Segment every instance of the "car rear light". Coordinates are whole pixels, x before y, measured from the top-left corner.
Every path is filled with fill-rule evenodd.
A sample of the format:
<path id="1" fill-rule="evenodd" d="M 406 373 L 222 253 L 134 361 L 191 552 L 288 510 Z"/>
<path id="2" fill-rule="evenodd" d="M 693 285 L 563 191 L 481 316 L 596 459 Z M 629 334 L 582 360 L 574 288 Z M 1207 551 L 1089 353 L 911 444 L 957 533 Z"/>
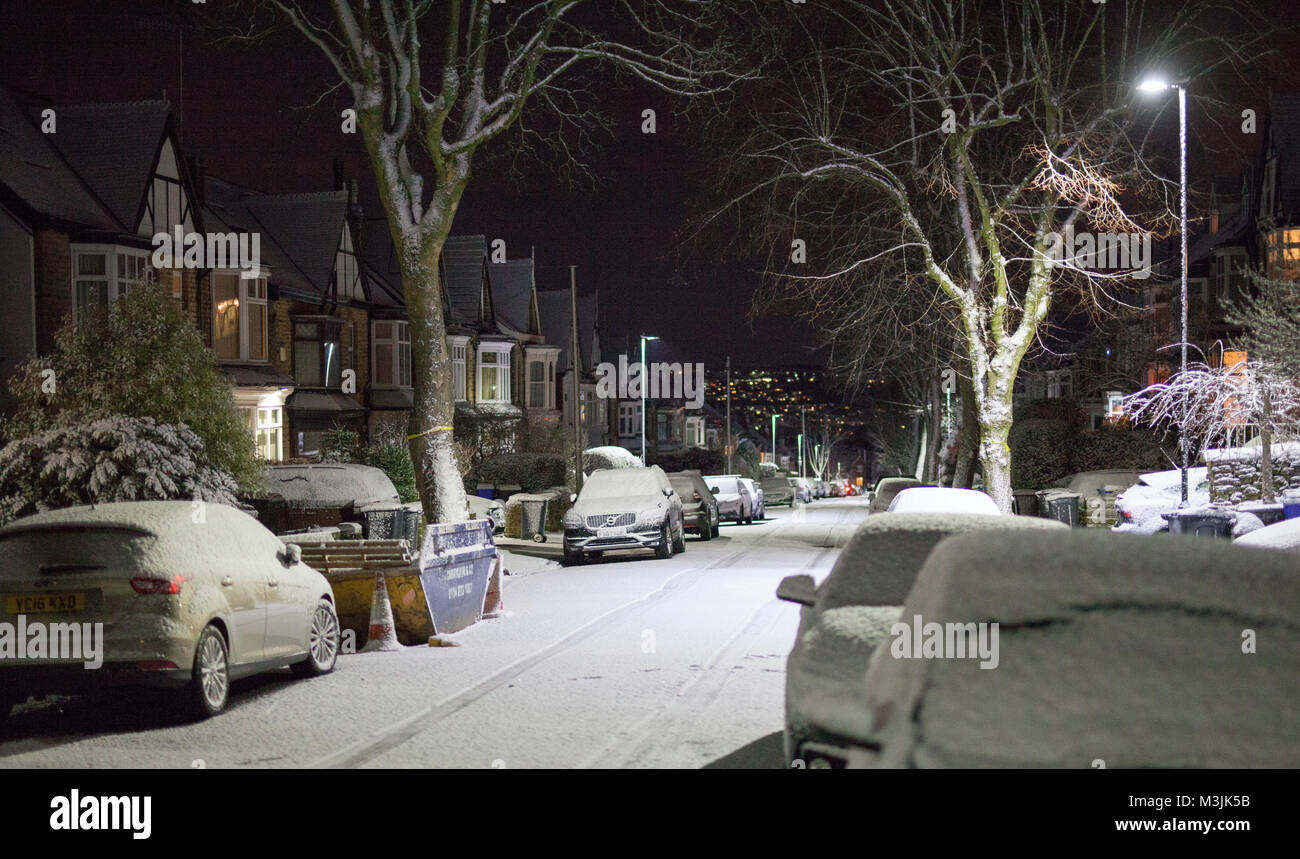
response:
<path id="1" fill-rule="evenodd" d="M 176 664 L 168 660 L 145 660 L 136 663 L 138 669 L 144 671 L 148 671 L 171 670 L 177 668 Z"/>
<path id="2" fill-rule="evenodd" d="M 1121 516 L 1124 520 L 1129 521 L 1133 519 L 1133 515 L 1130 511 L 1122 510 L 1121 512 Z"/>
<path id="3" fill-rule="evenodd" d="M 174 595 L 179 594 L 183 584 L 193 576 L 177 574 L 169 579 L 147 576 L 135 576 L 130 581 L 132 587 L 136 593 L 143 595 Z"/>

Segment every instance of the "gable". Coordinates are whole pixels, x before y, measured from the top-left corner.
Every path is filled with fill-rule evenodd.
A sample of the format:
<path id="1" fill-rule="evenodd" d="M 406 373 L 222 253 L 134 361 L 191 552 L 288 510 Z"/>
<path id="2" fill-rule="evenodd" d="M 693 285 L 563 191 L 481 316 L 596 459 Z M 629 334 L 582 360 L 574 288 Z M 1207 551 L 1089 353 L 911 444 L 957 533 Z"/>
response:
<path id="1" fill-rule="evenodd" d="M 189 193 L 186 188 L 173 143 L 170 136 L 163 141 L 146 195 L 144 209 L 136 229 L 137 235 L 152 236 L 158 233 L 172 233 L 179 224 L 184 233 L 195 232 L 195 222 Z"/>

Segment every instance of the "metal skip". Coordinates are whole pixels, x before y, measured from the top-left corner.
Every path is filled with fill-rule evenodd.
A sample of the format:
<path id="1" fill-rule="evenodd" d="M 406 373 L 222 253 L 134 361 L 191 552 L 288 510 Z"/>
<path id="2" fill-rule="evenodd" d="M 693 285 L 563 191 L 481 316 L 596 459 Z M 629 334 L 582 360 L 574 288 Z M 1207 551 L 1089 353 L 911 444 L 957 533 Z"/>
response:
<path id="1" fill-rule="evenodd" d="M 437 634 L 453 633 L 469 626 L 481 619 L 492 565 L 497 553 L 490 520 L 472 520 L 465 522 L 429 525 L 426 529 L 424 542 L 420 555 L 420 578 L 431 618 Z"/>

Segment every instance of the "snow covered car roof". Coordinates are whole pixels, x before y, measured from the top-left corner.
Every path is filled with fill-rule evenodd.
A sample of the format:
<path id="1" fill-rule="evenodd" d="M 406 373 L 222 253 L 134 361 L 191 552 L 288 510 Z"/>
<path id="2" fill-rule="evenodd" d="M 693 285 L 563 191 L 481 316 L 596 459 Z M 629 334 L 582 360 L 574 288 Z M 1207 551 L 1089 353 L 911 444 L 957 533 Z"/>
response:
<path id="1" fill-rule="evenodd" d="M 894 497 L 886 511 L 892 513 L 934 513 L 999 516 L 1003 515 L 991 497 L 979 490 L 943 487 L 913 487 L 904 489 Z"/>
<path id="2" fill-rule="evenodd" d="M 998 666 L 982 670 L 978 658 L 898 658 L 883 646 L 875 651 L 867 677 L 873 736 L 883 744 L 875 766 L 1087 768 L 1100 759 L 1106 767 L 1296 767 L 1300 762 L 1291 715 L 1300 707 L 1300 628 L 1293 621 L 1300 589 L 1293 556 L 1245 549 L 1222 541 L 1185 537 L 1137 537 L 1076 529 L 1066 533 L 967 534 L 944 541 L 932 552 L 902 610 L 901 621 L 947 624 L 998 623 Z M 1259 630 L 1270 646 L 1244 652 L 1243 630 Z"/>
<path id="3" fill-rule="evenodd" d="M 345 464 L 320 464 L 272 466 L 267 469 L 265 484 L 268 493 L 280 494 L 287 501 L 305 505 L 340 506 L 351 504 L 358 507 L 375 503 L 399 503 L 399 494 L 386 473 L 377 468 L 351 463 Z"/>
<path id="4" fill-rule="evenodd" d="M 1160 489 L 1177 488 L 1181 487 L 1181 473 L 1179 469 L 1168 470 L 1141 474 L 1139 478 L 1140 482 L 1149 486 Z M 1201 483 L 1208 479 L 1208 468 L 1204 466 L 1188 468 L 1189 486 L 1194 489 Z"/>
<path id="5" fill-rule="evenodd" d="M 1300 551 L 1300 518 L 1285 520 L 1247 533 L 1235 540 L 1233 545 L 1281 550 Z"/>
<path id="6" fill-rule="evenodd" d="M 935 513 L 894 513 L 887 516 L 867 517 L 857 529 L 819 589 L 818 606 L 832 607 L 846 605 L 898 606 L 903 603 L 928 555 L 939 542 L 949 536 L 971 532 L 1021 530 L 1069 531 L 1069 527 L 1058 521 L 1026 516 L 957 516 Z"/>
<path id="7" fill-rule="evenodd" d="M 179 538 L 190 541 L 198 524 L 217 524 L 223 540 L 238 540 L 239 536 L 231 531 L 245 530 L 251 535 L 270 536 L 270 532 L 253 517 L 236 508 L 216 503 L 206 503 L 202 509 L 204 521 L 196 523 L 195 516 L 196 509 L 191 501 L 140 501 L 70 507 L 23 517 L 0 529 L 0 539 L 11 534 L 50 529 L 98 527 L 132 529 L 163 539 Z"/>

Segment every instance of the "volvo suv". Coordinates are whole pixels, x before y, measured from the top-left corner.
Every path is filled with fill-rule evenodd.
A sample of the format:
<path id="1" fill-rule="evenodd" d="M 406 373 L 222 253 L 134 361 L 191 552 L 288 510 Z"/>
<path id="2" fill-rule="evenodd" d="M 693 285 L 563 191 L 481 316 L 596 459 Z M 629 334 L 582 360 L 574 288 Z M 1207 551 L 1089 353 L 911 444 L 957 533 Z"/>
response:
<path id="1" fill-rule="evenodd" d="M 647 467 L 597 470 L 585 480 L 581 493 L 571 497 L 574 506 L 564 515 L 563 564 L 570 565 L 580 563 L 589 557 L 601 557 L 604 552 L 631 549 L 651 549 L 657 558 L 669 558 L 673 553 L 685 551 L 682 502 L 662 469 L 654 465 Z"/>

